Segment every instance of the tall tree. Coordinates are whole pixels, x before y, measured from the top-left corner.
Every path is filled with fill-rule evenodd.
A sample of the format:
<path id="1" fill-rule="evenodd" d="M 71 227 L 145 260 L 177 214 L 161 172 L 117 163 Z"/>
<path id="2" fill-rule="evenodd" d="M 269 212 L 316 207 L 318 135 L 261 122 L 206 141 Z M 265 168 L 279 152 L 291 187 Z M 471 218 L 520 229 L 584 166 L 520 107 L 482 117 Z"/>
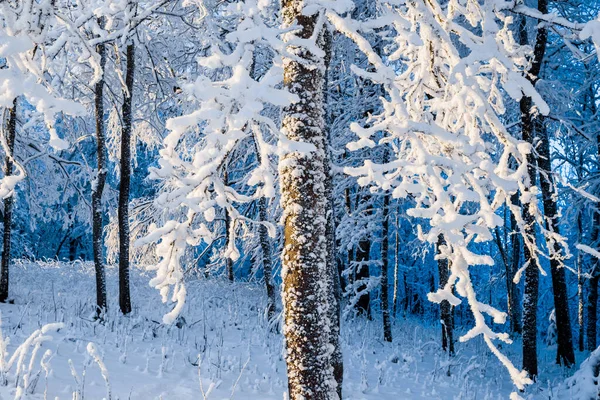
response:
<path id="1" fill-rule="evenodd" d="M 556 362 L 569 367 L 575 363 L 570 317 L 568 303 L 568 295 L 565 274 L 561 259 L 563 251 L 560 243 L 553 239 L 548 246 L 552 246 L 550 263 L 557 331 L 557 351 Z M 551 158 L 548 133 L 546 126 L 542 122 L 539 134 L 540 144 L 538 152 L 537 162 L 541 171 L 539 177 L 542 194 L 544 212 L 546 224 L 546 229 L 550 232 L 558 232 L 558 209 L 555 198 L 556 194 L 556 188 L 551 167 Z"/>
<path id="2" fill-rule="evenodd" d="M 331 362 L 334 377 L 337 387 L 337 396 L 342 400 L 343 370 L 343 358 L 340 339 L 341 305 L 342 297 L 341 276 L 336 256 L 337 252 L 336 225 L 335 217 L 334 182 L 331 148 L 332 144 L 331 131 L 327 122 L 326 133 L 323 137 L 325 183 L 326 210 L 327 266 L 326 270 L 327 278 L 326 283 L 332 287 L 328 292 L 328 317 L 330 321 L 330 337 L 329 341 L 332 347 Z M 323 107 L 329 107 L 328 85 L 331 62 L 333 35 L 331 26 L 327 23 L 322 32 L 322 41 L 325 52 L 325 57 L 324 61 L 326 68 L 323 87 Z"/>
<path id="3" fill-rule="evenodd" d="M 284 309 L 286 351 L 289 397 L 293 400 L 307 399 L 320 400 L 329 400 L 337 397 L 332 369 L 330 365 L 330 334 L 330 326 L 325 314 L 328 309 L 330 285 L 326 285 L 328 272 L 327 239 L 327 200 L 325 190 L 326 175 L 325 164 L 326 159 L 323 93 L 325 78 L 324 57 L 308 47 L 292 45 L 290 50 L 296 57 L 284 59 L 284 84 L 291 94 L 297 95 L 298 101 L 284 109 L 282 124 L 283 132 L 289 140 L 311 144 L 315 148 L 309 152 L 294 151 L 283 155 L 280 161 L 280 178 L 281 202 L 284 213 L 284 241 L 282 257 L 283 281 L 282 297 Z M 295 36 L 303 41 L 322 37 L 323 22 L 320 13 L 307 15 L 303 12 L 304 4 L 303 0 L 283 0 L 282 11 L 284 26 L 298 25 Z"/>
<path id="4" fill-rule="evenodd" d="M 106 143 L 104 119 L 104 92 L 105 76 L 103 75 L 95 85 L 94 93 L 95 113 L 96 141 L 97 165 L 96 179 L 92 187 L 92 215 L 93 253 L 96 281 L 96 312 L 98 317 L 102 317 L 107 308 L 106 284 L 104 262 L 103 227 L 103 210 L 102 197 L 106 181 L 107 172 L 106 165 Z M 100 57 L 100 67 L 103 72 L 106 64 L 106 45 L 103 43 L 97 45 L 96 50 Z M 102 27 L 104 23 L 101 17 L 98 22 Z"/>
<path id="5" fill-rule="evenodd" d="M 381 280 L 381 291 L 382 313 L 384 340 L 392 343 L 392 338 L 389 303 L 389 282 L 388 278 L 389 264 L 389 208 L 390 198 L 389 194 L 386 194 L 383 199 L 382 218 L 382 236 L 381 255 L 382 259 Z"/>
<path id="6" fill-rule="evenodd" d="M 118 209 L 119 241 L 119 303 L 121 311 L 124 315 L 130 313 L 132 309 L 131 303 L 129 270 L 130 266 L 130 251 L 129 202 L 131 178 L 131 158 L 132 112 L 135 67 L 135 45 L 133 40 L 127 45 L 126 52 L 126 61 L 125 84 L 123 91 L 122 120 L 123 124 L 121 136 L 120 169 L 120 179 Z"/>
<path id="7" fill-rule="evenodd" d="M 11 258 L 11 245 L 12 223 L 12 218 L 14 198 L 14 191 L 3 199 L 4 204 L 3 225 L 4 230 L 3 235 L 3 245 L 0 276 L 0 302 L 6 302 L 9 294 L 9 273 Z M 13 162 L 16 132 L 17 112 L 17 97 L 13 101 L 13 105 L 9 112 L 9 118 L 6 132 L 7 132 L 6 142 L 8 155 L 6 153 L 4 171 L 5 177 L 11 176 L 13 172 Z"/>
<path id="8" fill-rule="evenodd" d="M 533 379 L 538 375 L 537 349 L 537 313 L 539 290 L 539 269 L 537 257 L 533 250 L 528 246 L 524 246 L 524 255 L 527 266 L 525 273 L 525 289 L 523 303 L 523 367 Z M 532 115 L 533 102 L 531 96 L 523 96 L 520 103 L 522 139 L 533 145 L 536 135 L 536 120 Z M 538 80 L 547 40 L 547 31 L 544 26 L 540 26 L 537 31 L 534 48 L 534 57 L 526 78 L 533 84 Z M 532 238 L 535 238 L 535 218 L 528 205 L 523 210 L 523 218 L 525 225 L 525 234 Z M 536 181 L 536 159 L 532 150 L 527 156 L 527 165 L 529 180 L 529 188 L 535 187 Z M 521 45 L 529 44 L 526 18 L 522 17 L 519 28 L 519 41 Z M 547 12 L 547 0 L 539 0 L 538 9 L 542 12 Z"/>

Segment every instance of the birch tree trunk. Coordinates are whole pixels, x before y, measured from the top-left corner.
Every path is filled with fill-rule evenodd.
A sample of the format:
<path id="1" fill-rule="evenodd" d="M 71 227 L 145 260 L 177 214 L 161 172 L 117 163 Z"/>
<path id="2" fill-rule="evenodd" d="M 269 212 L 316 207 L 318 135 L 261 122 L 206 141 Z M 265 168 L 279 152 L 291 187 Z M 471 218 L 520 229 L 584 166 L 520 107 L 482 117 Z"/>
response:
<path id="1" fill-rule="evenodd" d="M 328 280 L 327 225 L 327 211 L 325 157 L 325 137 L 323 92 L 325 77 L 325 63 L 323 58 L 298 45 L 289 47 L 297 58 L 284 58 L 284 86 L 300 100 L 284 110 L 282 129 L 288 139 L 313 145 L 316 150 L 309 152 L 291 151 L 280 158 L 281 203 L 284 214 L 284 246 L 282 254 L 282 298 L 284 310 L 284 329 L 289 396 L 290 400 L 330 400 L 338 397 L 331 362 L 331 344 L 332 328 L 328 317 L 332 287 Z M 323 28 L 317 24 L 318 15 L 303 15 L 304 2 L 300 0 L 284 0 L 281 5 L 284 24 L 289 26 L 295 23 L 300 29 L 294 34 L 301 39 L 322 36 L 314 30 Z"/>
<path id="2" fill-rule="evenodd" d="M 12 214 L 14 199 L 14 193 L 3 200 L 4 204 L 3 226 L 4 230 L 3 235 L 3 246 L 0 276 L 0 302 L 4 303 L 8 300 L 9 290 L 9 274 L 11 255 Z M 6 141 L 10 154 L 7 154 L 5 158 L 5 166 L 4 171 L 5 177 L 11 176 L 13 171 L 13 165 L 12 158 L 14 154 L 14 147 L 16 134 L 17 98 L 13 100 L 13 107 L 10 109 L 9 116 Z"/>
<path id="3" fill-rule="evenodd" d="M 131 174 L 131 144 L 132 122 L 132 109 L 133 91 L 135 68 L 135 46 L 133 42 L 127 45 L 126 54 L 127 62 L 125 83 L 126 87 L 123 91 L 122 119 L 123 123 L 121 138 L 120 169 L 120 179 L 118 213 L 119 235 L 119 303 L 122 314 L 127 314 L 131 312 L 130 281 L 129 272 L 130 254 L 129 250 L 130 240 L 129 213 L 129 201 Z"/>
<path id="4" fill-rule="evenodd" d="M 92 188 L 93 257 L 94 261 L 96 278 L 96 310 L 97 316 L 101 318 L 107 308 L 106 287 L 105 273 L 103 257 L 103 220 L 102 197 L 106 180 L 106 143 L 104 123 L 104 106 L 103 102 L 104 98 L 103 94 L 105 77 L 104 76 L 95 84 L 95 111 L 97 158 L 97 176 Z M 100 65 L 103 72 L 106 64 L 106 49 L 104 44 L 99 44 L 96 49 L 100 57 Z M 99 19 L 99 24 L 103 25 L 103 21 Z"/>

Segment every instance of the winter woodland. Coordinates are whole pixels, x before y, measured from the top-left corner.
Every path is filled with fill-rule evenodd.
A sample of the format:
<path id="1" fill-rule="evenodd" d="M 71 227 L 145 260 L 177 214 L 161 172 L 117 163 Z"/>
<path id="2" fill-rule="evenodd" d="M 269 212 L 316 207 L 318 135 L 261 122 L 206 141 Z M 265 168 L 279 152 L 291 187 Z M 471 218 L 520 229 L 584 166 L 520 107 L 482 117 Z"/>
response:
<path id="1" fill-rule="evenodd" d="M 2 245 L 0 265 L 0 399 L 278 399 L 301 400 L 370 399 L 600 399 L 600 347 L 597 316 L 600 259 L 600 0 L 0 0 L 0 128 Z"/>

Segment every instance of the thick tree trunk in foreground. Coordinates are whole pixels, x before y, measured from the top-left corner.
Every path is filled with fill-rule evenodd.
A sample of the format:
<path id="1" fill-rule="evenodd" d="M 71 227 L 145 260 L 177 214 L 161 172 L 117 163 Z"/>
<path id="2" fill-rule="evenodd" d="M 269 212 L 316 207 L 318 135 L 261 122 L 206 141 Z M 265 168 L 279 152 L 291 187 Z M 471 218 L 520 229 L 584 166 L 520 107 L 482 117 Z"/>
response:
<path id="1" fill-rule="evenodd" d="M 95 84 L 95 111 L 97 154 L 97 176 L 92 188 L 93 255 L 95 268 L 96 280 L 96 312 L 98 317 L 102 317 L 107 308 L 106 287 L 105 272 L 103 260 L 103 221 L 102 196 L 106 180 L 106 144 L 104 124 L 104 103 L 103 105 L 104 76 Z M 106 49 L 104 44 L 97 45 L 97 52 L 100 56 L 100 66 L 104 72 L 106 61 Z M 101 25 L 104 22 L 99 21 Z"/>
<path id="2" fill-rule="evenodd" d="M 284 212 L 284 247 L 282 257 L 283 282 L 282 297 L 284 309 L 284 328 L 289 396 L 290 400 L 330 400 L 338 398 L 331 360 L 332 332 L 328 316 L 330 309 L 329 300 L 333 289 L 328 277 L 327 212 L 325 157 L 325 138 L 323 92 L 325 77 L 324 59 L 299 46 L 292 46 L 291 51 L 298 57 L 304 59 L 302 63 L 288 58 L 284 59 L 284 86 L 300 100 L 284 110 L 282 125 L 284 134 L 291 140 L 312 144 L 317 149 L 309 153 L 291 152 L 280 158 L 281 201 Z M 282 9 L 284 24 L 289 26 L 295 23 L 301 28 L 295 35 L 306 40 L 314 34 L 317 16 L 306 16 L 301 13 L 305 2 L 298 0 L 283 0 Z"/>
<path id="3" fill-rule="evenodd" d="M 454 322 L 453 307 L 448 301 L 445 300 L 440 303 L 440 318 L 442 326 L 442 350 L 447 351 L 450 356 L 455 354 L 453 335 Z M 439 283 L 439 288 L 443 288 L 448 283 L 449 275 L 449 263 L 447 259 L 438 259 Z M 439 234 L 437 245 L 439 254 L 439 247 L 446 244 L 444 237 Z"/>
<path id="4" fill-rule="evenodd" d="M 119 303 L 122 314 L 127 314 L 131 312 L 130 284 L 129 271 L 130 254 L 129 250 L 130 240 L 129 213 L 129 201 L 131 174 L 131 143 L 132 121 L 132 110 L 133 90 L 135 66 L 135 45 L 131 42 L 127 47 L 126 88 L 123 92 L 124 99 L 122 109 L 122 118 L 123 124 L 121 138 L 120 169 L 120 179 L 118 213 L 119 235 Z"/>
<path id="5" fill-rule="evenodd" d="M 11 253 L 12 214 L 14 198 L 14 193 L 3 199 L 4 205 L 3 226 L 4 230 L 3 237 L 3 246 L 0 276 L 0 302 L 6 302 L 9 294 L 9 270 L 11 258 L 10 251 Z M 12 157 L 14 154 L 14 148 L 16 132 L 17 99 L 15 98 L 13 102 L 13 106 L 10 110 L 7 131 L 6 143 L 11 154 L 5 157 L 5 166 L 4 171 L 5 177 L 12 176 L 13 167 Z"/>

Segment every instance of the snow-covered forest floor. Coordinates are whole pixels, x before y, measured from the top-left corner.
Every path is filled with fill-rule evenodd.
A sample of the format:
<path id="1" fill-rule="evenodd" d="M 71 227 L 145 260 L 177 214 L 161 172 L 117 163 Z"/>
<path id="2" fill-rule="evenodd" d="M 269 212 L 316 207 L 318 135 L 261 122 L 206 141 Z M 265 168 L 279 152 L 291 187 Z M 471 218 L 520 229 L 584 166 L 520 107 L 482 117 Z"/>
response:
<path id="1" fill-rule="evenodd" d="M 263 287 L 255 284 L 198 280 L 189 284 L 184 316 L 179 325 L 165 326 L 159 323 L 168 308 L 162 304 L 156 291 L 148 285 L 148 277 L 136 270 L 132 271 L 132 293 L 134 312 L 130 317 L 120 316 L 117 304 L 117 270 L 109 267 L 107 274 L 110 309 L 104 325 L 91 319 L 95 298 L 93 267 L 91 263 L 40 263 L 18 262 L 10 273 L 14 304 L 0 304 L 3 336 L 10 338 L 8 356 L 33 332 L 47 323 L 62 322 L 66 326 L 53 334 L 53 341 L 44 343 L 32 365 L 26 356 L 22 362 L 21 383 L 30 365 L 29 382 L 35 382 L 37 374 L 41 370 L 32 398 L 43 398 L 46 390 L 48 399 L 107 399 L 107 387 L 98 362 L 88 355 L 89 342 L 94 344 L 106 369 L 112 399 L 285 399 L 286 377 L 281 335 L 270 332 L 263 314 L 266 299 Z M 344 399 L 507 399 L 513 388 L 506 372 L 480 341 L 457 343 L 457 356 L 450 361 L 440 352 L 438 328 L 399 318 L 394 325 L 394 344 L 386 344 L 381 338 L 380 321 L 344 321 L 342 331 L 345 368 Z M 527 391 L 531 398 L 557 398 L 557 388 L 567 373 L 557 368 L 541 371 L 539 383 Z M 8 378 L 8 386 L 0 388 L 0 399 L 14 399 L 17 359 Z M 48 379 L 39 362 L 46 349 L 52 350 Z M 505 351 L 515 360 L 521 345 L 516 342 Z M 541 355 L 541 365 L 552 365 L 552 351 Z M 564 391 L 559 398 L 570 398 Z"/>

